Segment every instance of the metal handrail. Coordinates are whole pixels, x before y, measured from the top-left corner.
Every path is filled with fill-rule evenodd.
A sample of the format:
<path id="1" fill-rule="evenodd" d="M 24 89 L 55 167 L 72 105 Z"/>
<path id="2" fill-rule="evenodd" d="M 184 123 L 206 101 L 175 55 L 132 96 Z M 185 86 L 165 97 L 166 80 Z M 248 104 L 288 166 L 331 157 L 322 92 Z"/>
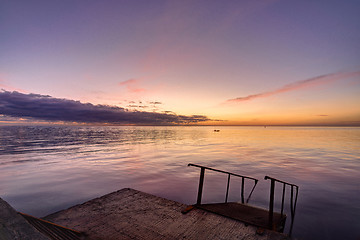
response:
<path id="1" fill-rule="evenodd" d="M 269 227 L 270 229 L 274 229 L 273 222 L 274 202 L 275 182 L 278 182 L 283 184 L 282 194 L 281 213 L 281 218 L 283 215 L 284 201 L 285 195 L 286 185 L 289 185 L 291 189 L 290 207 L 291 217 L 291 223 L 289 232 L 289 236 L 291 236 L 295 214 L 296 207 L 299 187 L 296 185 L 267 176 L 264 177 L 265 180 L 270 179 L 271 181 L 270 192 L 269 213 Z M 294 202 L 294 187 L 296 191 L 295 200 Z"/>
<path id="2" fill-rule="evenodd" d="M 197 205 L 201 205 L 202 194 L 204 178 L 205 174 L 205 169 L 206 169 L 226 174 L 228 174 L 227 188 L 225 200 L 226 204 L 228 199 L 228 194 L 230 181 L 230 177 L 231 175 L 242 178 L 241 191 L 241 200 L 243 204 L 244 202 L 244 191 L 245 179 L 249 179 L 254 180 L 254 185 L 246 201 L 247 204 L 258 182 L 258 180 L 254 178 L 233 173 L 212 168 L 199 165 L 190 163 L 187 165 L 201 168 L 200 175 L 199 185 L 198 192 Z"/>

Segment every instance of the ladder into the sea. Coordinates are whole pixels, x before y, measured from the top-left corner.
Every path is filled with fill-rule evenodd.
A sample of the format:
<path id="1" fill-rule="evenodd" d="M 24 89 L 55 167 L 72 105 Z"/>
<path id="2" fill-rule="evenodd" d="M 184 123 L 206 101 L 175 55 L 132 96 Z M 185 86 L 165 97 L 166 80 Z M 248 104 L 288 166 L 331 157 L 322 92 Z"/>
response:
<path id="1" fill-rule="evenodd" d="M 185 213 L 193 207 L 199 208 L 211 212 L 227 217 L 244 222 L 245 223 L 259 227 L 259 230 L 264 229 L 273 230 L 279 232 L 284 232 L 285 224 L 287 216 L 284 212 L 284 205 L 286 188 L 290 186 L 290 211 L 291 221 L 288 235 L 291 236 L 294 220 L 299 187 L 297 185 L 282 181 L 272 177 L 265 176 L 265 180 L 270 180 L 270 193 L 269 208 L 268 210 L 253 206 L 248 204 L 252 194 L 258 182 L 258 179 L 212 168 L 190 163 L 187 165 L 200 168 L 200 175 L 197 199 L 197 203 L 188 208 L 183 212 Z M 218 203 L 202 204 L 202 196 L 205 174 L 205 170 L 209 170 L 226 174 L 228 175 L 227 182 L 225 200 L 223 203 Z M 228 202 L 229 189 L 231 176 L 237 177 L 241 178 L 241 203 L 235 202 Z M 275 183 L 282 184 L 281 211 L 277 212 L 274 211 Z M 245 180 L 254 182 L 250 192 L 245 201 Z"/>

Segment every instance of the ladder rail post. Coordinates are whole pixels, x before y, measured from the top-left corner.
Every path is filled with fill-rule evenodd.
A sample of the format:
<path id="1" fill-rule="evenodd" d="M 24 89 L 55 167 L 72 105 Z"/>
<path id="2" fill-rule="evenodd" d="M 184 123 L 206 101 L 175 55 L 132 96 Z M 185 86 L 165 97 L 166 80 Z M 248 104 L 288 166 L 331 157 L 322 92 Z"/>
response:
<path id="1" fill-rule="evenodd" d="M 226 204 L 228 200 L 228 195 L 230 180 L 230 176 L 232 175 L 228 174 L 227 188 L 225 202 Z"/>
<path id="2" fill-rule="evenodd" d="M 201 167 L 200 176 L 199 183 L 198 194 L 197 201 L 197 205 L 201 205 L 202 196 L 203 186 L 204 181 L 205 169 L 204 167 Z"/>

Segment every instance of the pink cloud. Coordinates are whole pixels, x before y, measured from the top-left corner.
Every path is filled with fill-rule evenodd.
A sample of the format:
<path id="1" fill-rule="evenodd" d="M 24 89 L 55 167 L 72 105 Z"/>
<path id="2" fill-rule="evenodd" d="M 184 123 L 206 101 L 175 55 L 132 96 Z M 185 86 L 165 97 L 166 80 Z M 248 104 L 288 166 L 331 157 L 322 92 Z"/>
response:
<path id="1" fill-rule="evenodd" d="M 139 80 L 137 79 L 128 79 L 130 80 L 123 81 L 118 84 L 121 86 L 127 87 L 126 88 L 127 90 L 132 93 L 137 93 L 146 92 L 146 89 L 142 88 L 141 88 L 137 85 L 139 85 Z"/>
<path id="2" fill-rule="evenodd" d="M 336 73 L 323 75 L 308 79 L 295 82 L 284 86 L 275 90 L 259 93 L 227 100 L 226 102 L 240 102 L 249 101 L 258 98 L 262 98 L 271 96 L 286 92 L 294 91 L 306 88 L 309 88 L 321 85 L 328 84 L 332 82 L 347 79 L 353 77 L 355 77 L 360 76 L 360 71 L 356 71 L 358 72 L 350 72 Z"/>

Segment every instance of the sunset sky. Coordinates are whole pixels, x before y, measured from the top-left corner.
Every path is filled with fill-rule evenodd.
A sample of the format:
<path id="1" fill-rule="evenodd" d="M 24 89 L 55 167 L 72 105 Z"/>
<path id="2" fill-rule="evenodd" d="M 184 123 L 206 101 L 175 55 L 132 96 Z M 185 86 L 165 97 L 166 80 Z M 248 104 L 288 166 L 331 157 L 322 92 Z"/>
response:
<path id="1" fill-rule="evenodd" d="M 331 0 L 305 1 L 271 0 L 228 1 L 164 0 L 95 1 L 1 0 L 0 5 L 0 90 L 0 124 L 41 122 L 70 123 L 77 122 L 121 124 L 204 124 L 229 125 L 360 125 L 360 0 L 335 1 Z"/>

